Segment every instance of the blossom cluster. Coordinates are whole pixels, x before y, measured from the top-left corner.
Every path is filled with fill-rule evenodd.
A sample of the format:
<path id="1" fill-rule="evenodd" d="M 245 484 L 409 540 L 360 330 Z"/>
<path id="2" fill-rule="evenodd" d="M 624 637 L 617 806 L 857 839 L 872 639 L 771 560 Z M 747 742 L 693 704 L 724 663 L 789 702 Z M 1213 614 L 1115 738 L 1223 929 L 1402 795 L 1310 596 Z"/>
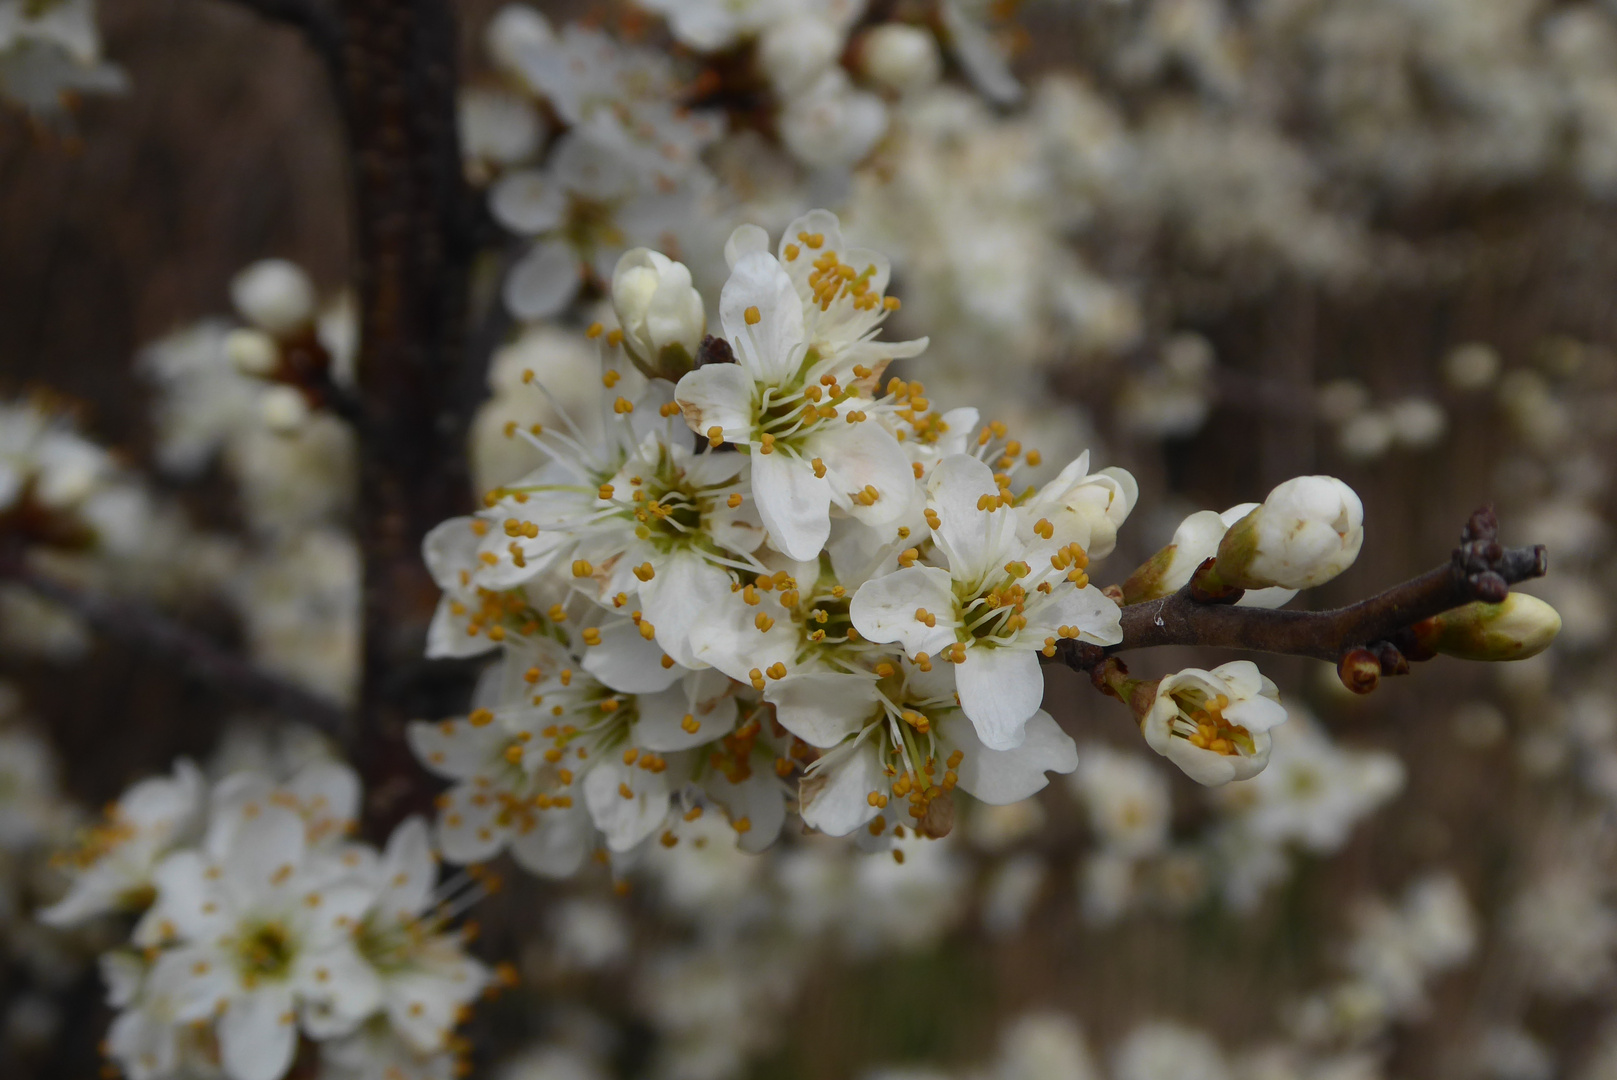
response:
<path id="1" fill-rule="evenodd" d="M 452 1031 L 494 976 L 465 950 L 466 936 L 449 924 L 457 913 L 453 880 L 441 887 L 428 827 L 415 817 L 397 827 L 381 851 L 353 839 L 361 793 L 353 770 L 334 761 L 315 759 L 281 781 L 261 772 L 233 772 L 209 786 L 196 766 L 182 759 L 171 776 L 147 779 L 127 790 L 60 860 L 70 884 L 62 898 L 38 914 L 48 924 L 64 928 L 113 914 L 137 916 L 128 944 L 100 957 L 111 1005 L 117 1010 L 104 1047 L 112 1063 L 133 1080 L 187 1074 L 222 1075 L 232 1080 L 274 1080 L 287 1074 L 302 1038 L 318 1043 L 332 1076 L 347 1068 L 425 1076 L 449 1072 L 459 1048 Z"/>
<path id="2" fill-rule="evenodd" d="M 128 87 L 123 70 L 103 59 L 100 34 L 96 19 L 96 0 L 5 0 L 0 5 L 0 100 L 46 120 L 60 121 L 76 96 L 85 93 L 119 93 Z"/>
<path id="3" fill-rule="evenodd" d="M 1020 801 L 1078 765 L 1074 743 L 1042 709 L 1043 667 L 1063 642 L 1108 646 L 1121 640 L 1119 601 L 1089 582 L 1090 561 L 1108 555 L 1138 495 L 1133 477 L 1117 468 L 1092 473 L 1085 453 L 1045 484 L 1018 489 L 1018 472 L 1041 457 L 971 407 L 936 410 L 919 382 L 887 375 L 890 362 L 919 356 L 928 342 L 881 339 L 887 314 L 899 308 L 884 255 L 847 243 L 836 215 L 815 210 L 793 222 L 774 246 L 759 226 L 738 227 L 725 246 L 731 272 L 717 303 L 722 338 L 706 335 L 706 309 L 684 266 L 647 249 L 626 252 L 613 271 L 616 329 L 592 328 L 603 350 L 602 425 L 505 426 L 545 459 L 538 469 L 488 492 L 479 514 L 442 523 L 425 541 L 426 560 L 444 593 L 430 632 L 430 656 L 499 654 L 466 717 L 411 726 L 411 742 L 423 765 L 455 783 L 439 802 L 438 831 L 447 858 L 476 863 L 505 848 L 534 873 L 571 874 L 597 842 L 622 855 L 652 843 L 677 844 L 685 825 L 716 809 L 755 851 L 773 842 L 791 801 L 808 827 L 882 847 L 909 830 L 940 837 L 953 825 L 955 788 L 991 805 Z M 1300 478 L 1199 539 L 1229 578 L 1271 603 L 1335 576 L 1358 553 L 1363 513 L 1353 492 L 1330 478 Z M 1163 679 L 1141 727 L 1148 743 L 1207 785 L 1250 777 L 1268 761 L 1271 728 L 1285 718 L 1274 686 L 1245 661 Z M 1188 540 L 1155 561 L 1151 589 L 1172 591 L 1178 563 L 1203 561 Z M 528 369 L 522 380 L 545 394 L 544 378 Z"/>

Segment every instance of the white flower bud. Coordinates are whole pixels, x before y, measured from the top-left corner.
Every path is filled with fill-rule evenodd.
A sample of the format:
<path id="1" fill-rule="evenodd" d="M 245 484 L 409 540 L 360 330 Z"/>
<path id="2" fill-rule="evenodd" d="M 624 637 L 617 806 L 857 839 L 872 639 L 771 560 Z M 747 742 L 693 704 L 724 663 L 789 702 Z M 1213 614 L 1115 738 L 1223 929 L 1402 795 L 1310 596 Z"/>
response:
<path id="1" fill-rule="evenodd" d="M 1538 598 L 1524 593 L 1511 592 L 1501 604 L 1474 602 L 1427 620 L 1415 628 L 1416 637 L 1441 653 L 1467 660 L 1488 661 L 1520 660 L 1539 654 L 1551 644 L 1561 629 L 1562 619 L 1553 606 Z"/>
<path id="2" fill-rule="evenodd" d="M 267 389 L 260 399 L 259 404 L 261 419 L 270 430 L 281 433 L 289 433 L 301 427 L 308 419 L 310 411 L 306 400 L 300 391 L 293 387 L 285 385 L 275 385 Z"/>
<path id="3" fill-rule="evenodd" d="M 1186 585 L 1202 562 L 1215 556 L 1227 529 L 1258 507 L 1256 503 L 1244 503 L 1222 512 L 1207 510 L 1191 514 L 1180 523 L 1171 541 L 1132 573 L 1123 586 L 1126 603 L 1133 604 L 1171 594 Z M 1293 589 L 1268 588 L 1248 590 L 1237 602 L 1239 606 L 1277 608 L 1288 602 L 1296 594 Z"/>
<path id="4" fill-rule="evenodd" d="M 624 334 L 624 344 L 637 366 L 648 375 L 676 380 L 693 366 L 695 356 L 706 329 L 706 314 L 702 298 L 693 285 L 688 267 L 646 247 L 628 250 L 617 262 L 612 281 L 612 305 Z"/>
<path id="5" fill-rule="evenodd" d="M 553 42 L 555 34 L 544 16 L 525 3 L 507 3 L 488 22 L 484 36 L 485 45 L 497 67 L 504 71 L 519 74 L 523 72 L 525 59 Z"/>
<path id="6" fill-rule="evenodd" d="M 279 347 L 273 339 L 261 331 L 250 329 L 236 329 L 229 334 L 225 342 L 226 355 L 234 367 L 242 374 L 257 377 L 267 376 L 274 371 L 279 361 Z"/>
<path id="7" fill-rule="evenodd" d="M 1296 477 L 1274 488 L 1263 504 L 1233 525 L 1220 543 L 1216 573 L 1223 583 L 1245 589 L 1277 586 L 1294 589 L 1312 588 L 1334 578 L 1353 563 L 1363 542 L 1363 506 L 1355 492 L 1340 480 L 1325 476 Z"/>
<path id="8" fill-rule="evenodd" d="M 874 83 L 898 93 L 910 93 L 930 86 L 940 78 L 942 68 L 941 57 L 934 35 L 921 27 L 888 22 L 873 29 L 864 35 L 861 42 L 860 60 L 862 73 Z"/>
<path id="9" fill-rule="evenodd" d="M 1249 661 L 1235 661 L 1211 670 L 1187 669 L 1159 681 L 1154 700 L 1141 719 L 1142 732 L 1150 748 L 1167 758 L 1200 784 L 1215 786 L 1252 777 L 1267 765 L 1271 747 L 1270 729 L 1285 721 L 1288 713 L 1278 700 L 1278 688 Z"/>
<path id="10" fill-rule="evenodd" d="M 316 305 L 315 291 L 307 275 L 297 266 L 285 260 L 269 259 L 252 264 L 236 276 L 230 285 L 231 298 L 237 310 L 245 319 L 274 336 L 288 335 L 306 327 L 314 316 Z"/>
<path id="11" fill-rule="evenodd" d="M 785 20 L 776 24 L 763 34 L 758 43 L 758 63 L 780 95 L 789 96 L 804 91 L 835 63 L 844 46 L 842 31 L 822 19 L 807 16 Z"/>

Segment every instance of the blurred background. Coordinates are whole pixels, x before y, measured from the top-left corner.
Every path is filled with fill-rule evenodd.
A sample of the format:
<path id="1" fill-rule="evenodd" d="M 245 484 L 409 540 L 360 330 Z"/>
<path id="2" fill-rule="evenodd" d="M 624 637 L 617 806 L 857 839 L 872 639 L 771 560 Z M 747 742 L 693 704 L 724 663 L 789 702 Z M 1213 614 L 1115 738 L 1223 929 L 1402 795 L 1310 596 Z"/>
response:
<path id="1" fill-rule="evenodd" d="M 1257 500 L 1288 476 L 1329 472 L 1363 497 L 1367 540 L 1355 567 L 1298 605 L 1344 604 L 1443 562 L 1471 510 L 1496 504 L 1508 542 L 1549 545 L 1551 576 L 1535 587 L 1565 619 L 1552 651 L 1507 669 L 1438 659 L 1355 700 L 1324 663 L 1265 658 L 1294 716 L 1264 782 L 1208 793 L 1145 750 L 1122 710 L 1064 671 L 1050 674 L 1046 706 L 1078 742 L 1085 765 L 1019 808 L 971 808 L 954 836 L 903 867 L 792 835 L 766 857 L 723 851 L 555 884 L 514 872 L 477 910 L 483 955 L 515 962 L 523 984 L 480 1009 L 468 1030 L 475 1074 L 514 1080 L 1110 1076 L 1116 1080 L 1616 1077 L 1617 696 L 1610 653 L 1610 440 L 1617 423 L 1617 6 L 1591 0 L 1043 0 L 990 6 L 873 1 L 841 21 L 836 63 L 884 111 L 875 137 L 845 101 L 808 132 L 755 102 L 701 153 L 713 182 L 678 244 L 706 293 L 722 282 L 722 238 L 743 219 L 777 229 L 806 205 L 831 205 L 852 235 L 894 257 L 895 337 L 931 335 L 930 353 L 907 367 L 940 403 L 976 403 L 1059 466 L 1082 449 L 1137 476 L 1142 497 L 1096 582 L 1120 581 L 1192 511 Z M 71 110 L 0 115 L 0 394 L 51 402 L 141 484 L 145 540 L 124 552 L 67 555 L 60 568 L 85 586 L 155 605 L 332 701 L 351 699 L 357 667 L 357 575 L 347 438 L 327 414 L 253 434 L 185 359 L 211 320 L 231 321 L 234 277 L 257 259 L 287 259 L 305 270 L 332 318 L 324 343 L 337 356 L 353 252 L 344 130 L 319 61 L 295 33 L 230 0 L 120 0 L 100 5 L 101 54 L 125 75 L 121 92 L 78 94 Z M 186 754 L 209 767 L 323 753 L 285 723 L 239 709 L 148 653 L 101 637 L 12 585 L 0 604 L 0 1076 L 95 1076 L 109 1012 L 92 958 L 116 930 L 47 931 L 29 913 L 60 890 L 45 857 L 102 804 Z M 567 120 L 499 62 L 494 2 L 456 3 L 463 85 L 488 99 L 463 107 L 468 177 L 479 189 L 543 155 Z M 510 376 L 527 363 L 571 364 L 599 289 L 540 319 L 500 314 L 511 240 L 478 264 L 479 316 L 499 343 L 480 432 L 521 415 Z M 622 4 L 537 4 L 555 29 L 583 19 L 629 47 L 666 53 L 691 101 L 748 59 L 747 44 L 697 48 L 654 12 Z M 880 25 L 920 26 L 936 38 L 928 61 L 874 38 Z M 472 464 L 481 487 L 511 479 L 513 464 L 473 437 Z M 1227 657 L 1190 651 L 1140 655 L 1135 669 L 1154 675 Z M 527 99 L 535 132 L 499 111 Z"/>

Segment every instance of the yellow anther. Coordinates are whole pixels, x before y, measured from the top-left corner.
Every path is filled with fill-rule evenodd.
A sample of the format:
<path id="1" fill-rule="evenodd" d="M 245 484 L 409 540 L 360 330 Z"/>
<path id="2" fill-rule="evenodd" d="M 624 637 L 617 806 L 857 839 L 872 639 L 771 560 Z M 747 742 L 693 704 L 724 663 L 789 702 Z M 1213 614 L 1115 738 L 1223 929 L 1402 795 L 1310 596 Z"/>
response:
<path id="1" fill-rule="evenodd" d="M 494 720 L 494 713 L 490 710 L 486 708 L 480 708 L 471 712 L 468 717 L 468 722 L 475 727 L 479 727 L 486 726 Z"/>
<path id="2" fill-rule="evenodd" d="M 770 433 L 764 433 L 760 435 L 760 452 L 763 454 L 770 454 L 774 451 L 775 436 Z"/>
<path id="3" fill-rule="evenodd" d="M 598 338 L 603 333 L 604 329 L 603 324 L 597 321 L 592 323 L 586 331 L 586 337 L 592 339 Z"/>
<path id="4" fill-rule="evenodd" d="M 591 646 L 598 646 L 601 642 L 601 634 L 599 629 L 594 627 L 583 630 L 582 637 L 586 645 Z"/>
<path id="5" fill-rule="evenodd" d="M 761 632 L 767 632 L 774 624 L 774 620 L 763 612 L 759 612 L 754 619 L 754 626 Z"/>
<path id="6" fill-rule="evenodd" d="M 593 574 L 594 569 L 591 563 L 585 560 L 575 560 L 572 564 L 572 573 L 575 578 L 582 578 L 589 577 Z"/>
<path id="7" fill-rule="evenodd" d="M 709 442 L 711 448 L 718 448 L 724 441 L 723 430 L 721 426 L 715 425 L 709 428 L 706 432 Z"/>
<path id="8" fill-rule="evenodd" d="M 754 305 L 746 308 L 744 312 L 744 319 L 746 324 L 750 326 L 757 325 L 761 320 L 761 313 L 759 308 Z"/>
<path id="9" fill-rule="evenodd" d="M 700 729 L 701 723 L 691 714 L 686 714 L 681 721 L 681 727 L 687 734 L 696 734 Z"/>
<path id="10" fill-rule="evenodd" d="M 615 401 L 613 407 L 615 413 L 621 415 L 627 414 L 632 412 L 634 408 L 633 403 L 620 395 Z"/>
<path id="11" fill-rule="evenodd" d="M 602 379 L 603 383 L 606 388 L 614 388 L 621 378 L 620 373 L 615 370 L 609 370 L 604 373 Z"/>
<path id="12" fill-rule="evenodd" d="M 811 466 L 816 478 L 823 478 L 826 474 L 826 467 L 821 458 L 816 457 L 811 460 Z"/>
<path id="13" fill-rule="evenodd" d="M 740 507 L 743 501 L 743 497 L 738 491 L 727 497 L 726 504 L 729 508 L 734 509 Z"/>
<path id="14" fill-rule="evenodd" d="M 643 582 L 649 581 L 653 579 L 655 575 L 655 569 L 649 562 L 645 562 L 639 566 L 634 568 L 634 574 L 637 579 Z"/>
<path id="15" fill-rule="evenodd" d="M 639 632 L 641 637 L 646 640 L 653 640 L 655 636 L 655 627 L 648 621 L 641 621 L 639 625 Z"/>

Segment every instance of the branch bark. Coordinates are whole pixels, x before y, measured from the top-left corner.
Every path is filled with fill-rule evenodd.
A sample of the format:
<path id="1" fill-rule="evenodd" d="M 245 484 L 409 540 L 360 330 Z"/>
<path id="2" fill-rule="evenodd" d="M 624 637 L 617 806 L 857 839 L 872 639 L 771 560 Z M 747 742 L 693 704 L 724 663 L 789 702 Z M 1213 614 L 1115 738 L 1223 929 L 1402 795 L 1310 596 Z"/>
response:
<path id="1" fill-rule="evenodd" d="M 1351 650 L 1397 639 L 1412 624 L 1475 601 L 1499 602 L 1511 585 L 1544 575 L 1548 566 L 1544 547 L 1506 548 L 1497 542 L 1497 521 L 1490 509 L 1474 514 L 1448 563 L 1348 607 L 1316 612 L 1235 607 L 1239 594 L 1221 603 L 1203 603 L 1192 597 L 1190 585 L 1169 596 L 1124 607 L 1122 617 L 1123 640 L 1109 649 L 1068 640 L 1058 643 L 1057 659 L 1079 670 L 1090 670 L 1115 653 L 1171 645 L 1205 646 L 1308 657 L 1335 662 Z"/>
<path id="2" fill-rule="evenodd" d="M 437 590 L 424 568 L 419 545 L 429 529 L 469 504 L 464 452 L 469 413 L 454 392 L 464 362 L 469 273 L 475 250 L 476 205 L 462 177 L 456 118 L 456 21 L 447 0 L 342 0 L 343 49 L 337 88 L 346 124 L 352 175 L 362 332 L 357 374 L 363 413 L 359 425 L 361 449 L 360 537 L 365 557 L 363 690 L 350 744 L 370 795 L 370 825 L 380 831 L 414 808 L 413 795 L 425 788 L 403 738 L 404 723 L 439 706 L 416 677 Z"/>
<path id="3" fill-rule="evenodd" d="M 309 724 L 330 735 L 339 735 L 345 727 L 345 712 L 335 703 L 256 666 L 210 638 L 158 611 L 134 602 L 91 594 L 29 567 L 21 558 L 0 557 L 0 580 L 13 581 L 42 598 L 71 611 L 99 635 L 175 664 L 180 670 L 243 705 L 265 709 Z"/>

